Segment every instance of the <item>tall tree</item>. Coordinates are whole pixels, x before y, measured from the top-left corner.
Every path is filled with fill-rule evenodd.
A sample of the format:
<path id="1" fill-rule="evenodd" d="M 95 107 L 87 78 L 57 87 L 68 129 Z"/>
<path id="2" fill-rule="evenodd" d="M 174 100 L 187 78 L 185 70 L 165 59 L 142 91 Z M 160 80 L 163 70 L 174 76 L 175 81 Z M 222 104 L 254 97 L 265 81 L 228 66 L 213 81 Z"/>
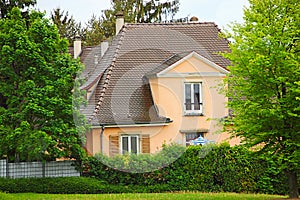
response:
<path id="1" fill-rule="evenodd" d="M 21 15 L 21 11 L 17 8 L 13 8 L 8 18 L 4 19 L 0 19 L 0 94 L 1 98 L 0 107 L 0 157 L 7 156 L 12 160 L 40 160 L 60 158 L 71 158 L 78 157 L 82 152 L 82 137 L 77 131 L 74 123 L 72 108 L 77 107 L 79 107 L 80 95 L 76 94 L 75 102 L 72 107 L 73 93 L 74 81 L 78 72 L 82 67 L 78 60 L 73 59 L 68 52 L 67 41 L 60 37 L 54 25 L 47 19 L 45 19 L 42 13 L 35 12 L 29 13 L 29 19 L 24 19 Z M 77 124 L 85 125 L 82 117 L 75 112 Z M 84 133 L 83 128 L 80 133 Z"/>
<path id="2" fill-rule="evenodd" d="M 146 1 L 140 0 L 111 0 L 112 8 L 103 12 L 102 19 L 103 20 L 102 25 L 105 32 L 105 36 L 108 37 L 113 36 L 115 32 L 114 28 L 115 22 L 115 16 L 119 11 L 123 11 L 125 22 L 130 23 L 143 23 L 160 22 L 164 20 L 173 19 L 174 15 L 178 12 L 179 8 L 179 0 L 175 0 L 162 2 L 159 0 L 150 0 Z"/>
<path id="3" fill-rule="evenodd" d="M 36 4 L 36 0 L 4 0 L 0 0 L 0 18 L 4 18 L 8 16 L 6 15 L 11 11 L 13 7 L 17 7 L 25 11 L 22 13 L 25 17 L 28 13 L 28 11 L 23 9 L 27 8 L 26 7 L 32 6 Z"/>
<path id="4" fill-rule="evenodd" d="M 84 45 L 91 46 L 95 45 L 99 45 L 103 39 L 103 31 L 101 21 L 101 19 L 97 19 L 95 15 L 92 16 L 92 17 L 87 23 L 82 35 L 83 35 L 82 40 L 84 41 Z"/>
<path id="5" fill-rule="evenodd" d="M 227 96 L 231 98 L 229 106 L 233 111 L 234 135 L 240 136 L 247 145 L 258 148 L 260 153 L 273 152 L 273 158 L 277 160 L 282 170 L 286 172 L 288 177 L 290 190 L 289 197 L 298 197 L 298 192 L 297 175 L 299 175 L 300 165 L 300 116 L 299 95 L 300 67 L 299 63 L 300 59 L 300 48 L 299 44 L 300 33 L 299 29 L 300 25 L 300 4 L 298 0 L 249 0 L 250 7 L 245 9 L 244 16 L 245 23 L 241 24 L 236 24 L 232 26 L 233 33 L 227 33 L 227 37 L 232 38 L 233 42 L 230 45 L 232 51 L 225 56 L 231 60 L 230 74 L 225 81 L 228 85 Z"/>
<path id="6" fill-rule="evenodd" d="M 51 13 L 51 18 L 54 24 L 57 26 L 59 34 L 60 34 L 62 38 L 66 38 L 69 42 L 70 47 L 73 43 L 75 35 L 77 34 L 81 35 L 81 23 L 76 23 L 76 22 L 73 17 L 74 16 L 69 16 L 68 12 L 64 13 L 60 8 L 55 8 Z"/>

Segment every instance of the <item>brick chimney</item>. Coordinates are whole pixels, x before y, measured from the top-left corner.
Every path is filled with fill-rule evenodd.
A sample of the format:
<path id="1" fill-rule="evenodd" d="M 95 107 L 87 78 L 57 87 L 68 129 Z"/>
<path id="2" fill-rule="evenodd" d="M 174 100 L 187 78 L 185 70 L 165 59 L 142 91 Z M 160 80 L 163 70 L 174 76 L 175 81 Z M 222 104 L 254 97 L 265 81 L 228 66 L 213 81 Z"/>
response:
<path id="1" fill-rule="evenodd" d="M 76 34 L 74 42 L 74 57 L 75 59 L 78 58 L 81 53 L 82 49 L 81 48 L 81 39 L 80 35 Z"/>
<path id="2" fill-rule="evenodd" d="M 124 24 L 124 15 L 122 11 L 118 11 L 116 14 L 116 35 L 119 33 L 122 28 Z"/>

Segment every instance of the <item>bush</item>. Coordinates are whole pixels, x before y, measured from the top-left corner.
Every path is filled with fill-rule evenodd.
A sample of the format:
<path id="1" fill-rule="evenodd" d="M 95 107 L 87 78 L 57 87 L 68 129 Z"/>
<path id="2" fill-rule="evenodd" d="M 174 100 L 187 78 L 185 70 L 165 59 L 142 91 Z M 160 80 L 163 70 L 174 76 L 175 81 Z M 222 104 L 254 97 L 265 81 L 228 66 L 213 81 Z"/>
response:
<path id="1" fill-rule="evenodd" d="M 131 173 L 115 169 L 107 166 L 94 157 L 90 157 L 83 161 L 83 174 L 88 177 L 41 178 L 17 179 L 0 179 L 0 191 L 14 193 L 28 192 L 41 193 L 54 193 L 71 194 L 78 193 L 82 194 L 105 193 L 141 193 L 183 191 L 218 192 L 230 192 L 282 194 L 286 194 L 288 190 L 286 182 L 286 176 L 278 170 L 275 162 L 270 159 L 262 157 L 258 157 L 250 151 L 241 146 L 230 147 L 227 143 L 218 146 L 214 145 L 196 146 L 191 146 L 186 149 L 182 156 L 168 166 L 160 169 L 144 173 Z M 127 154 L 126 161 L 133 159 L 135 163 L 145 160 L 144 154 L 142 157 L 134 155 L 132 159 Z M 167 147 L 167 152 L 176 152 L 173 147 Z M 114 164 L 114 159 L 105 157 L 106 161 Z M 123 158 L 119 158 L 118 165 L 122 163 Z M 147 160 L 151 161 L 154 157 L 148 157 Z"/>
<path id="2" fill-rule="evenodd" d="M 231 147 L 227 144 L 218 145 L 190 146 L 186 150 L 176 161 L 163 168 L 149 172 L 143 173 L 130 173 L 122 171 L 109 167 L 102 163 L 115 162 L 113 158 L 105 157 L 105 162 L 103 162 L 103 158 L 90 157 L 85 164 L 85 175 L 98 178 L 100 180 L 104 180 L 112 184 L 128 185 L 151 186 L 153 185 L 163 191 L 170 191 L 195 190 L 203 192 L 246 192 L 277 194 L 285 194 L 288 190 L 285 176 L 275 167 L 275 163 L 271 160 L 266 158 L 261 158 L 242 146 L 237 146 Z M 126 159 L 118 157 L 118 165 L 121 166 L 125 160 L 138 160 L 139 156 L 133 155 L 134 159 L 128 155 Z"/>
<path id="3" fill-rule="evenodd" d="M 155 193 L 168 191 L 168 185 L 139 186 L 133 185 L 124 186 L 120 185 L 114 185 L 103 182 L 93 178 L 81 177 L 63 177 L 59 178 L 30 178 L 12 179 L 8 179 L 0 178 L 0 192 L 11 193 L 35 193 L 58 194 L 87 194 L 120 193 L 150 193 L 155 192 Z"/>
<path id="4" fill-rule="evenodd" d="M 0 191 L 4 192 L 15 193 L 25 193 L 29 192 L 38 193 L 50 193 L 57 194 L 59 193 L 64 194 L 83 193 L 81 194 L 88 193 L 107 193 L 105 184 L 98 180 L 92 178 L 72 177 L 65 177 L 61 178 L 30 178 L 12 179 L 8 179 L 0 178 Z"/>
<path id="5" fill-rule="evenodd" d="M 171 145 L 164 145 L 162 150 L 155 154 L 137 154 L 139 155 L 134 154 L 118 155 L 114 157 L 109 157 L 102 154 L 95 154 L 95 158 L 105 165 L 111 168 L 121 171 L 135 173 L 141 173 L 150 172 L 163 167 L 169 165 L 178 159 L 185 151 L 185 147 L 177 144 L 173 144 Z"/>

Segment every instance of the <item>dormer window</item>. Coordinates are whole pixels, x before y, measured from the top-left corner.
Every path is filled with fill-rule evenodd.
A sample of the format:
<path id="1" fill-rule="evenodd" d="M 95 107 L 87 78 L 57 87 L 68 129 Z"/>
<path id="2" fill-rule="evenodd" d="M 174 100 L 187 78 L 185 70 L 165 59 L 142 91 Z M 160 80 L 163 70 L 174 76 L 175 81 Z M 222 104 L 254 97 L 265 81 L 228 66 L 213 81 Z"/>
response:
<path id="1" fill-rule="evenodd" d="M 185 96 L 184 109 L 185 115 L 202 115 L 203 113 L 202 91 L 202 83 L 185 83 Z"/>

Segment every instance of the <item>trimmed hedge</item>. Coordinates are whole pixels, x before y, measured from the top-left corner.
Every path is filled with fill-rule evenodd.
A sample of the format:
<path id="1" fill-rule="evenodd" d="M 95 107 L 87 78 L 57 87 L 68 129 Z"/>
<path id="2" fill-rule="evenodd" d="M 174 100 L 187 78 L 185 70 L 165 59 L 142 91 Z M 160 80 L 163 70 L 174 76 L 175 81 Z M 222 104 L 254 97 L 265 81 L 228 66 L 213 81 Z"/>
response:
<path id="1" fill-rule="evenodd" d="M 165 192 L 170 191 L 168 185 L 139 186 L 133 185 L 126 186 L 122 185 L 114 185 L 103 182 L 98 180 L 94 178 L 82 177 L 62 177 L 60 178 L 32 178 L 10 179 L 0 178 L 0 191 L 7 193 L 33 193 L 56 194 L 98 194 L 115 193 L 113 194 L 122 193 L 154 193 Z"/>
<path id="2" fill-rule="evenodd" d="M 8 179 L 0 178 L 0 189 L 2 192 L 17 193 L 50 193 L 57 194 L 62 193 L 60 194 L 85 193 L 101 193 L 108 188 L 106 188 L 104 183 L 98 180 L 92 178 L 74 177 L 64 177 L 60 178 L 28 178 L 12 179 Z"/>

